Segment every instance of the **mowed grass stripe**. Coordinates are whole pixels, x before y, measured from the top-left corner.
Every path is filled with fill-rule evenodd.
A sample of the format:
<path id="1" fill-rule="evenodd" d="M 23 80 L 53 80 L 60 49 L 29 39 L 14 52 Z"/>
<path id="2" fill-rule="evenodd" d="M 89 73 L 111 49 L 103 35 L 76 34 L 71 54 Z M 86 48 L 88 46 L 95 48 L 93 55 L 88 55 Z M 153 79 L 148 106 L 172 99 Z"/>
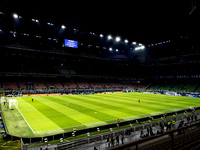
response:
<path id="1" fill-rule="evenodd" d="M 34 102 L 32 102 L 28 99 L 25 100 L 34 107 L 45 116 L 51 120 L 52 122 L 58 126 L 63 129 L 63 128 L 72 127 L 76 124 L 77 125 L 82 125 L 81 123 L 76 120 L 75 120 L 70 117 L 63 114 L 56 110 L 51 107 L 47 106 L 47 104 L 42 103 L 40 97 L 35 97 L 34 100 Z M 51 130 L 53 130 L 56 128 L 51 128 Z"/>
<path id="2" fill-rule="evenodd" d="M 25 98 L 20 98 L 16 99 L 18 100 L 18 108 L 31 127 L 34 131 L 35 133 L 44 131 L 49 130 L 56 129 L 60 128 L 60 127 L 53 123 L 50 119 L 45 116 L 39 111 L 35 108 L 35 110 L 32 105 L 31 105 L 27 102 L 25 102 L 27 101 L 23 99 Z"/>
<path id="3" fill-rule="evenodd" d="M 93 101 L 89 101 L 89 102 L 85 99 L 90 98 L 86 96 L 88 95 L 77 96 L 75 95 L 70 97 L 73 98 L 73 103 L 74 101 L 78 102 L 87 107 L 94 108 L 95 108 L 95 110 L 99 111 L 106 114 L 107 115 L 111 115 L 115 117 L 113 118 L 122 118 L 126 116 L 127 116 L 131 115 L 126 113 L 127 112 L 120 111 L 120 109 L 117 109 L 122 107 L 115 107 L 114 104 L 109 106 L 108 105 L 94 102 L 95 100 L 94 98 Z"/>
<path id="4" fill-rule="evenodd" d="M 154 105 L 159 109 L 161 107 L 166 107 L 166 109 L 185 108 L 185 107 L 199 105 L 198 103 L 198 99 L 194 98 L 182 97 L 166 95 L 149 94 L 147 93 L 134 93 L 133 97 L 132 99 L 136 99 L 136 100 L 140 99 L 141 103 L 145 105 L 146 104 L 147 104 L 149 108 L 149 105 Z M 131 95 L 131 93 L 127 93 L 127 95 Z M 127 98 L 125 97 L 124 97 L 122 98 Z M 191 99 L 190 100 L 190 101 L 187 100 Z M 132 98 L 128 98 L 130 99 Z M 160 107 L 157 107 L 158 106 Z"/>
<path id="5" fill-rule="evenodd" d="M 128 98 L 131 100 L 126 100 L 126 97 L 119 97 L 123 99 L 118 99 L 116 102 L 116 97 L 109 97 L 107 98 L 100 98 L 103 100 L 97 100 L 99 99 L 94 100 L 97 102 L 104 101 L 101 103 L 105 103 L 111 105 L 117 105 L 122 107 L 120 108 L 127 109 L 127 112 L 128 110 L 130 114 L 139 115 L 149 112 L 147 113 L 153 113 L 159 111 L 164 111 L 170 108 L 170 109 L 173 107 L 165 107 L 168 106 L 172 106 L 167 104 L 162 106 L 162 105 L 159 104 L 162 102 L 156 101 L 152 103 L 150 103 L 147 99 L 146 103 L 143 101 L 139 103 L 138 104 L 138 100 L 139 99 L 135 100 L 132 98 Z M 96 95 L 95 96 L 97 99 Z"/>
<path id="6" fill-rule="evenodd" d="M 136 115 L 140 115 L 145 111 L 146 111 L 148 110 L 144 108 L 136 109 L 139 104 L 135 102 L 131 102 L 127 104 L 124 103 L 122 99 L 120 102 L 116 102 L 116 99 L 111 97 L 110 97 L 106 99 L 98 97 L 97 99 L 97 97 L 89 96 L 86 95 L 81 97 L 82 101 L 84 101 L 86 103 L 92 104 L 107 108 L 108 109 L 113 109 L 126 114 L 124 117 Z"/>
<path id="7" fill-rule="evenodd" d="M 101 122 L 101 120 L 95 118 L 88 115 L 84 113 L 79 112 L 81 111 L 76 110 L 73 108 L 68 107 L 69 103 L 68 102 L 64 103 L 59 103 L 58 98 L 57 100 L 55 96 L 51 97 L 42 97 L 42 101 L 40 102 L 45 103 L 47 102 L 45 101 L 49 101 L 48 104 L 51 107 L 64 114 L 65 115 L 70 116 L 68 117 L 75 119 L 73 120 L 77 120 L 81 123 L 85 125 L 88 124 L 96 122 Z M 78 107 L 77 105 L 76 108 Z M 104 122 L 103 124 L 105 124 Z"/>
<path id="8" fill-rule="evenodd" d="M 185 108 L 189 106 L 194 106 L 198 104 L 198 100 L 197 102 L 198 99 L 194 98 L 182 97 L 174 96 L 166 95 L 168 96 L 162 95 L 158 95 L 158 97 L 152 96 L 150 96 L 148 97 L 149 101 L 153 102 L 152 101 L 156 102 L 155 101 L 156 98 L 158 102 L 161 103 L 163 104 L 161 105 L 170 106 L 174 108 Z M 151 95 L 153 94 L 148 94 Z M 144 98 L 146 98 L 145 96 Z"/>
<path id="9" fill-rule="evenodd" d="M 56 99 L 58 103 L 65 105 L 67 100 L 69 102 L 68 107 L 72 107 L 73 109 L 78 110 L 78 111 L 86 114 L 99 120 L 104 121 L 112 120 L 117 118 L 116 116 L 112 115 L 112 111 L 115 111 L 113 110 L 106 111 L 105 112 L 106 108 L 100 107 L 96 105 L 92 105 L 87 103 L 82 102 L 80 98 L 80 100 L 76 100 L 77 98 L 77 97 L 73 95 L 74 96 L 69 96 L 55 97 L 55 99 Z M 74 106 L 76 107 L 73 107 Z"/>

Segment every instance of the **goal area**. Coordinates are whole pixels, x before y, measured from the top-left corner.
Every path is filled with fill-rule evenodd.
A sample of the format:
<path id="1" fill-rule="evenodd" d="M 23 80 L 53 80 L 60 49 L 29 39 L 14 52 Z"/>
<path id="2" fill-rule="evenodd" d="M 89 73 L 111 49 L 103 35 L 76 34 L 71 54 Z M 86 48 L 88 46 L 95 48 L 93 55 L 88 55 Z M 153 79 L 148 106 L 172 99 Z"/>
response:
<path id="1" fill-rule="evenodd" d="M 6 98 L 7 97 L 3 96 L 1 98 L 1 103 L 2 105 L 5 101 L 6 103 Z"/>
<path id="2" fill-rule="evenodd" d="M 16 99 L 13 99 L 9 100 L 9 107 L 11 110 L 14 105 L 17 109 L 18 107 L 18 101 Z"/>

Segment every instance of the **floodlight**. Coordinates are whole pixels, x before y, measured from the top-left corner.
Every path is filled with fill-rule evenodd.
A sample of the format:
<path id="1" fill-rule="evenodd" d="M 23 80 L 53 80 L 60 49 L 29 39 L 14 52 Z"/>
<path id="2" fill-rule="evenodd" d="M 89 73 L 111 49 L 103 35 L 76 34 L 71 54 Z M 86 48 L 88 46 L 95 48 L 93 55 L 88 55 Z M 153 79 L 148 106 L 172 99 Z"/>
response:
<path id="1" fill-rule="evenodd" d="M 121 40 L 120 37 L 116 37 L 115 41 L 116 39 L 116 42 L 119 42 Z"/>
<path id="2" fill-rule="evenodd" d="M 103 34 L 100 34 L 100 37 L 103 37 Z"/>
<path id="3" fill-rule="evenodd" d="M 116 49 L 116 53 L 117 52 L 120 50 Z"/>
<path id="4" fill-rule="evenodd" d="M 62 25 L 61 28 L 64 29 L 67 27 L 64 25 Z"/>
<path id="5" fill-rule="evenodd" d="M 110 51 L 112 51 L 112 48 L 109 48 Z"/>
<path id="6" fill-rule="evenodd" d="M 128 43 L 128 41 L 129 40 L 125 39 L 125 43 Z"/>
<path id="7" fill-rule="evenodd" d="M 112 39 L 112 36 L 110 34 L 108 37 L 108 40 Z"/>
<path id="8" fill-rule="evenodd" d="M 18 17 L 18 15 L 17 14 L 13 14 L 13 16 L 16 20 Z"/>
<path id="9" fill-rule="evenodd" d="M 132 42 L 133 45 L 136 45 L 136 42 Z"/>

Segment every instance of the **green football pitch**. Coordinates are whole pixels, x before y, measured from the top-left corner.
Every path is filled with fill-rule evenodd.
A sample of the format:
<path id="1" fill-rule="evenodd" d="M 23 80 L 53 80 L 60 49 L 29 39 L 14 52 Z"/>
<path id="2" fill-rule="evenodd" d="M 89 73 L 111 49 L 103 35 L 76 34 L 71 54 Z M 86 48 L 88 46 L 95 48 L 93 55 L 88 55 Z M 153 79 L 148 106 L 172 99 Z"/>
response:
<path id="1" fill-rule="evenodd" d="M 191 107 L 198 106 L 200 99 L 196 98 L 192 98 L 177 96 L 169 96 L 153 94 L 141 93 L 119 93 L 115 94 L 104 94 L 82 95 L 49 96 L 37 97 L 21 97 L 9 98 L 12 99 L 16 99 L 18 102 L 18 109 L 16 108 L 13 110 L 8 109 L 3 106 L 2 105 L 3 115 L 9 133 L 16 136 L 27 137 L 37 137 L 51 135 L 65 132 L 69 132 L 73 130 L 75 126 L 77 130 L 82 129 L 98 126 L 114 123 L 116 123 L 118 118 L 119 118 L 121 122 L 124 121 L 131 120 L 144 117 L 151 115 L 163 114 L 166 112 L 170 112 L 179 110 Z M 140 98 L 140 104 L 138 101 Z"/>

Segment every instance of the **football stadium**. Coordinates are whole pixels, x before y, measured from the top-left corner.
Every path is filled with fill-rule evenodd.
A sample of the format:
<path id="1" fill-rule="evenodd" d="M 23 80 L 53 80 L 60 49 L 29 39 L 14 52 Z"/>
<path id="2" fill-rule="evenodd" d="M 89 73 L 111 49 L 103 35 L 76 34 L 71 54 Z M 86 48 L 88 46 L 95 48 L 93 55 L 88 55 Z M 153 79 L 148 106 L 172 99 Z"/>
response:
<path id="1" fill-rule="evenodd" d="M 52 5 L 41 6 L 11 5 L 0 5 L 0 121 L 0 149 L 23 150 L 126 150 L 167 150 L 172 149 L 183 150 L 190 149 L 195 150 L 200 148 L 200 66 L 199 9 L 200 5 L 197 0 L 188 0 L 172 2 L 168 1 L 156 2 L 131 2 L 135 4 L 118 4 L 106 5 L 102 3 L 98 5 L 85 3 L 62 5 L 57 2 Z"/>

